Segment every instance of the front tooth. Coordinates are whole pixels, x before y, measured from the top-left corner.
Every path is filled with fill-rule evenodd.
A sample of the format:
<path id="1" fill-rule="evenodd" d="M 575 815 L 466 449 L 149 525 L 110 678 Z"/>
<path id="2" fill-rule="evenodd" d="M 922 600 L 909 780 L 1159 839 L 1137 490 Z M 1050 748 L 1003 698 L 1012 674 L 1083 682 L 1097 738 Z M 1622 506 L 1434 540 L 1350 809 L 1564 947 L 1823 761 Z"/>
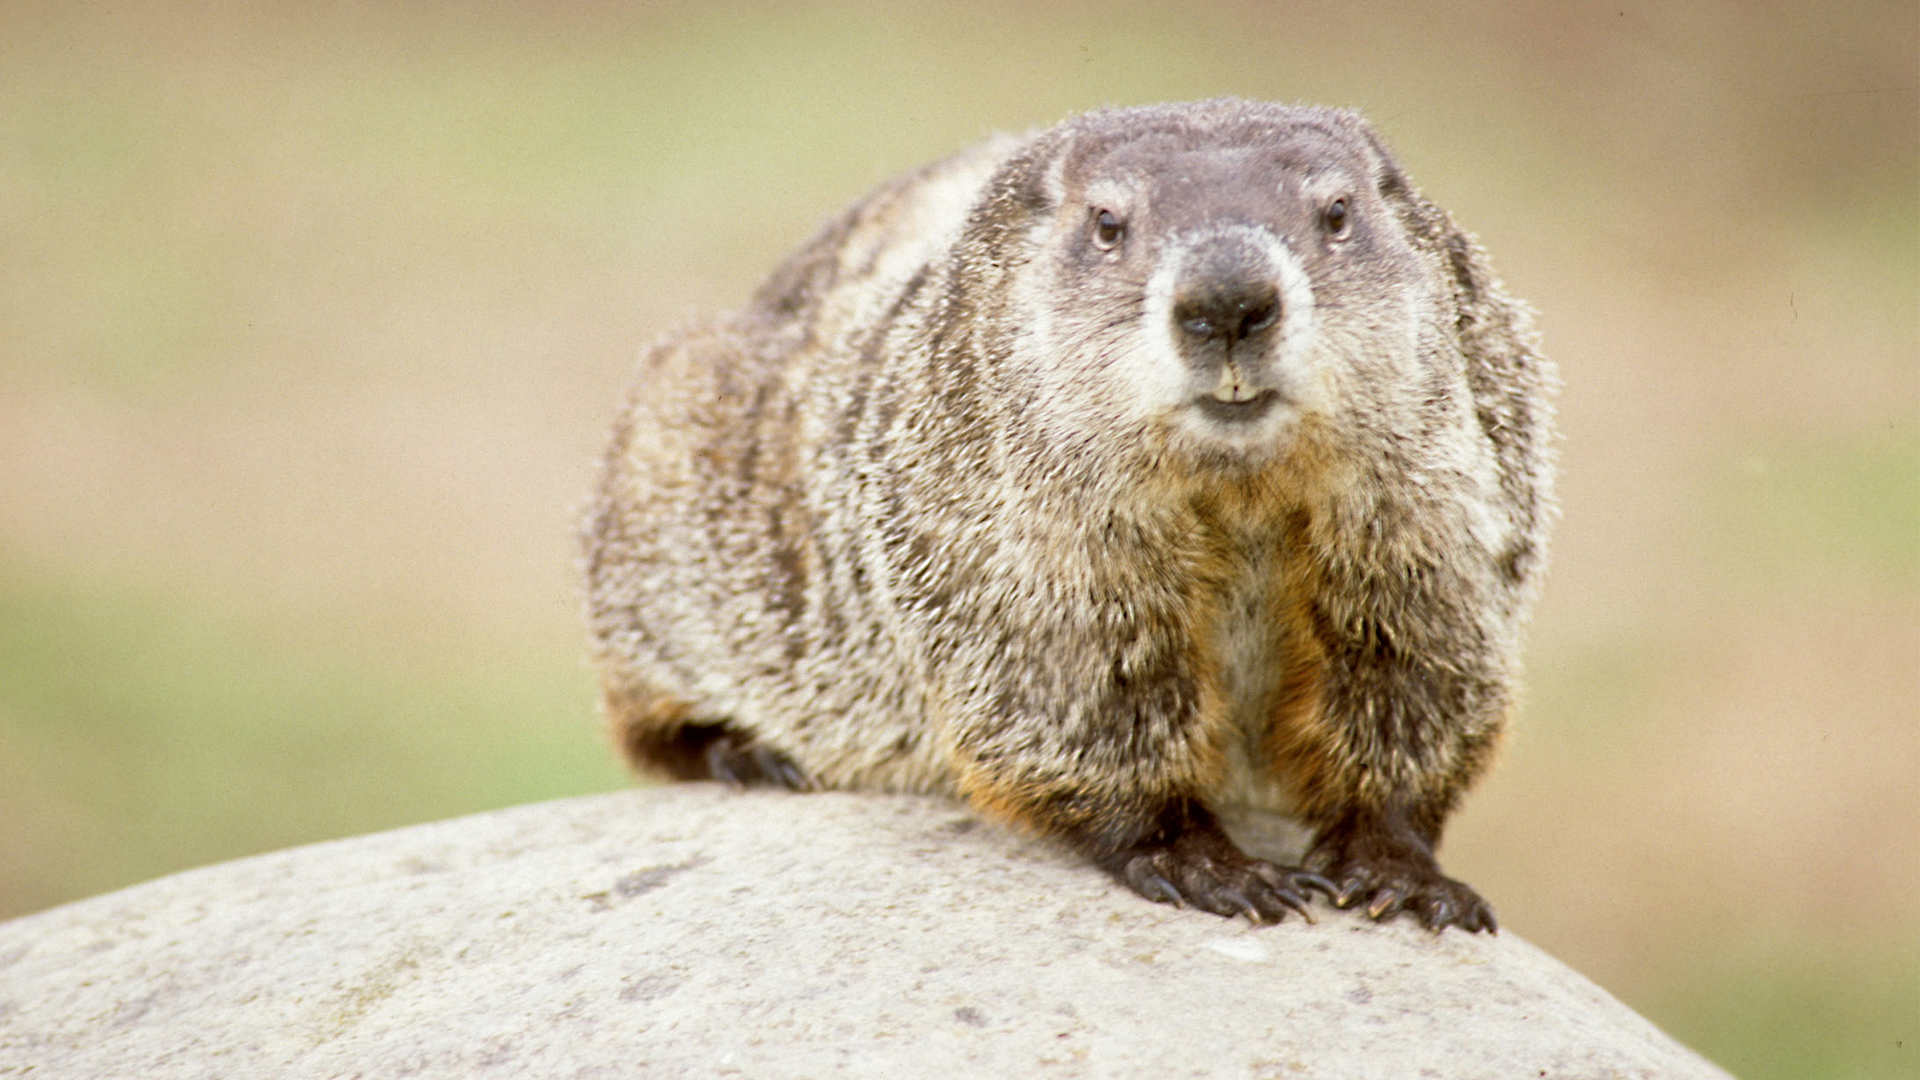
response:
<path id="1" fill-rule="evenodd" d="M 1252 388 L 1245 386 L 1232 376 L 1224 376 L 1210 396 L 1223 403 L 1232 404 L 1242 403 L 1252 400 L 1256 396 Z"/>
<path id="2" fill-rule="evenodd" d="M 1228 364 L 1223 368 L 1221 377 L 1211 395 L 1218 401 L 1225 403 L 1233 403 L 1238 400 L 1239 386 L 1234 365 Z"/>

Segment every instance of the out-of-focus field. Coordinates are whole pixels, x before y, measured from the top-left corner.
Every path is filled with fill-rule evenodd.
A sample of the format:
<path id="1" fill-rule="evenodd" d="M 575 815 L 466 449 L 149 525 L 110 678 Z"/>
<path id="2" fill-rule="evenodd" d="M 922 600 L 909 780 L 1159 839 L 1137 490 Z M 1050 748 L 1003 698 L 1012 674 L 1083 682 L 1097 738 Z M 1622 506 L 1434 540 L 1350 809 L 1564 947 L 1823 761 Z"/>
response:
<path id="1" fill-rule="evenodd" d="M 572 577 L 571 520 L 633 357 L 648 338 L 689 314 L 735 305 L 784 252 L 873 182 L 989 133 L 1047 123 L 1087 106 L 1229 94 L 1357 105 L 1379 124 L 1416 180 L 1485 240 L 1513 291 L 1533 301 L 1564 377 L 1564 525 L 1530 651 L 1530 696 L 1504 764 L 1451 827 L 1447 865 L 1493 898 L 1507 927 L 1541 944 L 1745 1078 L 1910 1077 L 1920 1073 L 1920 14 L 1912 3 L 1487 6 L 1016 4 L 969 7 L 900 2 L 864 5 L 6 5 L 0 8 L 0 917 L 22 913 L 216 859 L 626 782 L 599 742 Z"/>

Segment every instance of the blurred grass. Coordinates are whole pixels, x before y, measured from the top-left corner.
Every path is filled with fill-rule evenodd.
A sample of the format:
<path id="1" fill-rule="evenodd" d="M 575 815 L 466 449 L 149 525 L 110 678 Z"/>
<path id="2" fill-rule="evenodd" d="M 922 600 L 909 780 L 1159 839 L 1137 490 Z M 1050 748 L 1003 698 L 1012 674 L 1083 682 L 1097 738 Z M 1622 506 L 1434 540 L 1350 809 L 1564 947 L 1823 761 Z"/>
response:
<path id="1" fill-rule="evenodd" d="M 1913 594 L 1920 585 L 1920 433 L 1911 429 L 1865 431 L 1846 441 L 1765 440 L 1741 447 L 1738 460 L 1707 471 L 1703 503 L 1707 508 L 1699 541 L 1736 586 L 1753 591 L 1793 590 L 1805 597 L 1852 589 L 1870 595 Z"/>
<path id="2" fill-rule="evenodd" d="M 622 775 L 598 742 L 589 687 L 577 662 L 538 666 L 534 656 L 503 666 L 415 658 L 369 647 L 313 647 L 290 626 L 260 626 L 260 612 L 243 616 L 192 601 L 79 582 L 43 582 L 0 588 L 0 816 L 12 824 L 0 848 L 0 872 L 12 910 L 27 910 L 194 865 L 344 835 L 620 785 Z"/>
<path id="3" fill-rule="evenodd" d="M 570 517 L 634 353 L 677 318 L 737 302 L 780 255 L 872 182 L 978 139 L 1098 105 L 1232 93 L 1362 107 L 1428 191 L 1486 240 L 1515 292 L 1534 302 L 1566 379 L 1566 521 L 1530 659 L 1533 690 L 1508 760 L 1449 831 L 1448 864 L 1494 896 L 1505 922 L 1747 1078 L 1914 1076 L 1920 899 L 1920 75 L 1910 3 L 1767 10 L 1730 2 L 1676 7 L 1056 4 L 344 5 L 296 9 L 238 3 L 104 8 L 18 2 L 0 11 L 0 828 L 0 918 L 219 858 L 622 783 L 599 740 L 568 566 Z"/>
<path id="4" fill-rule="evenodd" d="M 1809 949 L 1789 941 L 1727 941 L 1711 962 L 1672 982 L 1641 1007 L 1661 1019 L 1669 1031 L 1698 1033 L 1693 1044 L 1742 1080 L 1789 1080 L 1793 1078 L 1909 1077 L 1915 1073 L 1914 1017 L 1920 1013 L 1920 940 L 1911 939 L 1837 954 Z"/>

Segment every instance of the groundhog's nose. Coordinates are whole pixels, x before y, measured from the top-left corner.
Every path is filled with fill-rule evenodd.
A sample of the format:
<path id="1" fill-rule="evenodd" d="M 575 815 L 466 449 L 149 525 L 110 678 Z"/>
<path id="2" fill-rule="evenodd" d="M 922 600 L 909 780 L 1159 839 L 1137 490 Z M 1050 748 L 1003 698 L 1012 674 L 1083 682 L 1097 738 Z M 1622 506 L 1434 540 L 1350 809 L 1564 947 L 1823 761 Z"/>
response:
<path id="1" fill-rule="evenodd" d="M 1208 272 L 1203 263 L 1202 272 L 1191 275 L 1176 290 L 1171 314 L 1182 332 L 1195 343 L 1211 344 L 1217 342 L 1229 347 L 1269 329 L 1280 321 L 1282 303 L 1277 286 L 1269 277 L 1246 272 L 1251 268 L 1237 267 L 1228 273 Z"/>

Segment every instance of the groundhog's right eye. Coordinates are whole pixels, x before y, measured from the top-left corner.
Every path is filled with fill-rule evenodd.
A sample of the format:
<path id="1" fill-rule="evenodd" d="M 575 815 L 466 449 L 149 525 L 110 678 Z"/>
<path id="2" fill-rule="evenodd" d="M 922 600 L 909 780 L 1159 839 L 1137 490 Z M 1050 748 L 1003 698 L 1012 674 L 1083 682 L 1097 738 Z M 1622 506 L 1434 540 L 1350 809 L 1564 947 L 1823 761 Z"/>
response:
<path id="1" fill-rule="evenodd" d="M 1117 247 L 1124 236 L 1125 230 L 1124 222 L 1110 210 L 1098 209 L 1093 216 L 1093 241 L 1096 247 L 1104 251 L 1109 251 Z"/>

